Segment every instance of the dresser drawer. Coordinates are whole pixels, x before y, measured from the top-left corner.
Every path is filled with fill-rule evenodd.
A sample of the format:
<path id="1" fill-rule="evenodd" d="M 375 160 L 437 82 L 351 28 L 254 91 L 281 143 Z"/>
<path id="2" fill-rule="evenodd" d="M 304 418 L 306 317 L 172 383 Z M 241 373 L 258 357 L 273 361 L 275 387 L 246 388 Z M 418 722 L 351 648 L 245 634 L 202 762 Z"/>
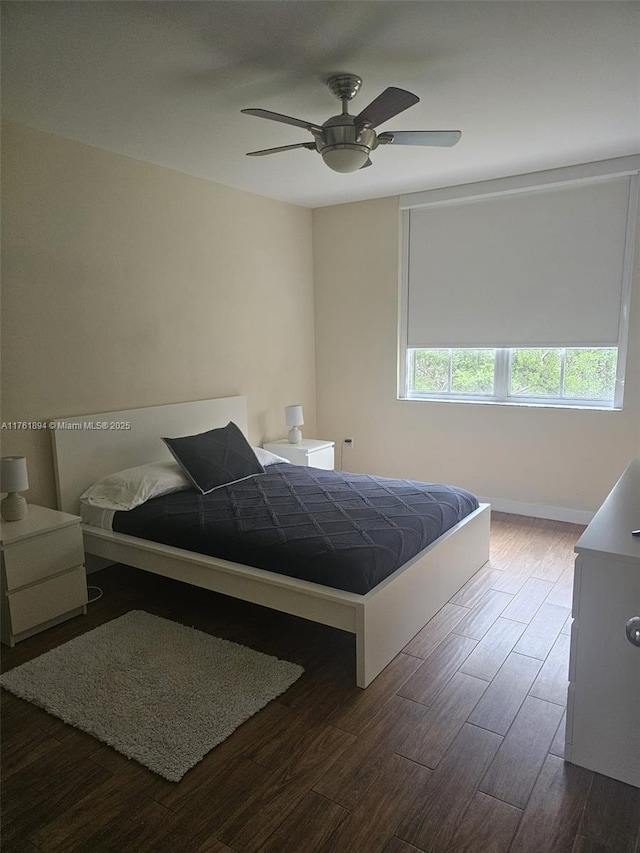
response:
<path id="1" fill-rule="evenodd" d="M 9 609 L 12 635 L 16 635 L 87 604 L 87 595 L 85 569 L 81 566 L 64 574 L 28 588 L 9 594 Z"/>
<path id="2" fill-rule="evenodd" d="M 16 542 L 3 550 L 3 559 L 6 581 L 6 588 L 9 592 L 29 584 L 59 573 L 84 563 L 84 556 L 82 534 L 79 526 L 70 526 L 32 538 Z"/>

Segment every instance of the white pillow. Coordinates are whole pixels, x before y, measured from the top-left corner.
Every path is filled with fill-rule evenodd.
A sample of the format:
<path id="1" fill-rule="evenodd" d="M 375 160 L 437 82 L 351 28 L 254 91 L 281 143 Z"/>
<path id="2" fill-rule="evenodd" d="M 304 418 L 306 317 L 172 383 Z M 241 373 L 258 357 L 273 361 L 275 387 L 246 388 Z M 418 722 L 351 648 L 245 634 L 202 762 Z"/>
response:
<path id="1" fill-rule="evenodd" d="M 153 498 L 179 491 L 193 488 L 180 467 L 174 460 L 151 463 L 130 468 L 107 476 L 97 481 L 81 495 L 80 500 L 89 505 L 114 510 L 130 510 Z"/>
<path id="2" fill-rule="evenodd" d="M 284 458 L 262 448 L 256 447 L 251 447 L 263 468 L 277 463 L 290 463 L 290 460 Z"/>

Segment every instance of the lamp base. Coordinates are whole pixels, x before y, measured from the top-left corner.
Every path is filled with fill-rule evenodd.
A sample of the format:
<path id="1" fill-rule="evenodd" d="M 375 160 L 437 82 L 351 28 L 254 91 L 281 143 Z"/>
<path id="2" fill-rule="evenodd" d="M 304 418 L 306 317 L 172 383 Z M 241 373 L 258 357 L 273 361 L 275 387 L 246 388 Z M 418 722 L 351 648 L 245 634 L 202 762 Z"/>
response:
<path id="1" fill-rule="evenodd" d="M 28 510 L 27 502 L 24 496 L 18 493 L 10 493 L 0 502 L 0 514 L 5 521 L 18 521 L 23 519 L 27 516 Z"/>
<path id="2" fill-rule="evenodd" d="M 302 435 L 301 431 L 297 426 L 293 426 L 288 434 L 288 439 L 289 443 L 294 444 L 299 444 L 302 439 Z"/>

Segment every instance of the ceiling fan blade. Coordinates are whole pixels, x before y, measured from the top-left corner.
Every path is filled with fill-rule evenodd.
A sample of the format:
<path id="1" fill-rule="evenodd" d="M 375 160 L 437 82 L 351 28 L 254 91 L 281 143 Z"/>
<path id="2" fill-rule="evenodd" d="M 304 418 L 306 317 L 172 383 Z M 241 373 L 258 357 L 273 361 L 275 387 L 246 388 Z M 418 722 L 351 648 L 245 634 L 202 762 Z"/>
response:
<path id="1" fill-rule="evenodd" d="M 360 168 L 360 169 L 364 169 L 365 168 L 374 165 L 369 157 L 366 162 Z"/>
<path id="2" fill-rule="evenodd" d="M 307 129 L 308 131 L 322 132 L 322 128 L 315 124 L 306 121 L 267 110 L 256 108 L 251 108 L 247 109 L 242 109 L 241 113 L 267 119 Z"/>
<path id="3" fill-rule="evenodd" d="M 405 90 L 394 87 L 390 87 L 385 90 L 365 108 L 361 112 L 356 118 L 356 124 L 360 126 L 365 125 L 374 128 L 420 101 L 419 97 Z"/>
<path id="4" fill-rule="evenodd" d="M 302 148 L 306 148 L 312 150 L 316 149 L 315 143 L 311 142 L 307 142 L 305 143 L 301 143 L 293 144 L 272 148 L 255 151 L 247 153 L 247 156 L 262 156 L 270 154 Z"/>
<path id="5" fill-rule="evenodd" d="M 458 130 L 452 130 L 448 131 L 411 131 L 385 132 L 377 136 L 378 144 L 395 144 L 425 146 L 433 146 L 450 147 L 455 145 L 461 139 L 462 133 Z"/>

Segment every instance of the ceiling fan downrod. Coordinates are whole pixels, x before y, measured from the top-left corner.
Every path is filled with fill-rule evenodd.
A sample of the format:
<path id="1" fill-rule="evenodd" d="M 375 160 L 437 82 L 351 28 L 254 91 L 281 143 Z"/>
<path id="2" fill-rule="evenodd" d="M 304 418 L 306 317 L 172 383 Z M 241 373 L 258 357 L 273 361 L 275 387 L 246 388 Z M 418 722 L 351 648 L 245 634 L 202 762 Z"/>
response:
<path id="1" fill-rule="evenodd" d="M 376 131 L 357 126 L 356 117 L 348 113 L 348 105 L 362 87 L 362 79 L 357 75 L 342 73 L 328 77 L 327 86 L 342 103 L 342 114 L 330 117 L 323 125 L 322 135 L 316 136 L 316 147 L 326 165 L 334 171 L 348 173 L 356 171 L 370 164 L 369 156 L 376 144 Z"/>

